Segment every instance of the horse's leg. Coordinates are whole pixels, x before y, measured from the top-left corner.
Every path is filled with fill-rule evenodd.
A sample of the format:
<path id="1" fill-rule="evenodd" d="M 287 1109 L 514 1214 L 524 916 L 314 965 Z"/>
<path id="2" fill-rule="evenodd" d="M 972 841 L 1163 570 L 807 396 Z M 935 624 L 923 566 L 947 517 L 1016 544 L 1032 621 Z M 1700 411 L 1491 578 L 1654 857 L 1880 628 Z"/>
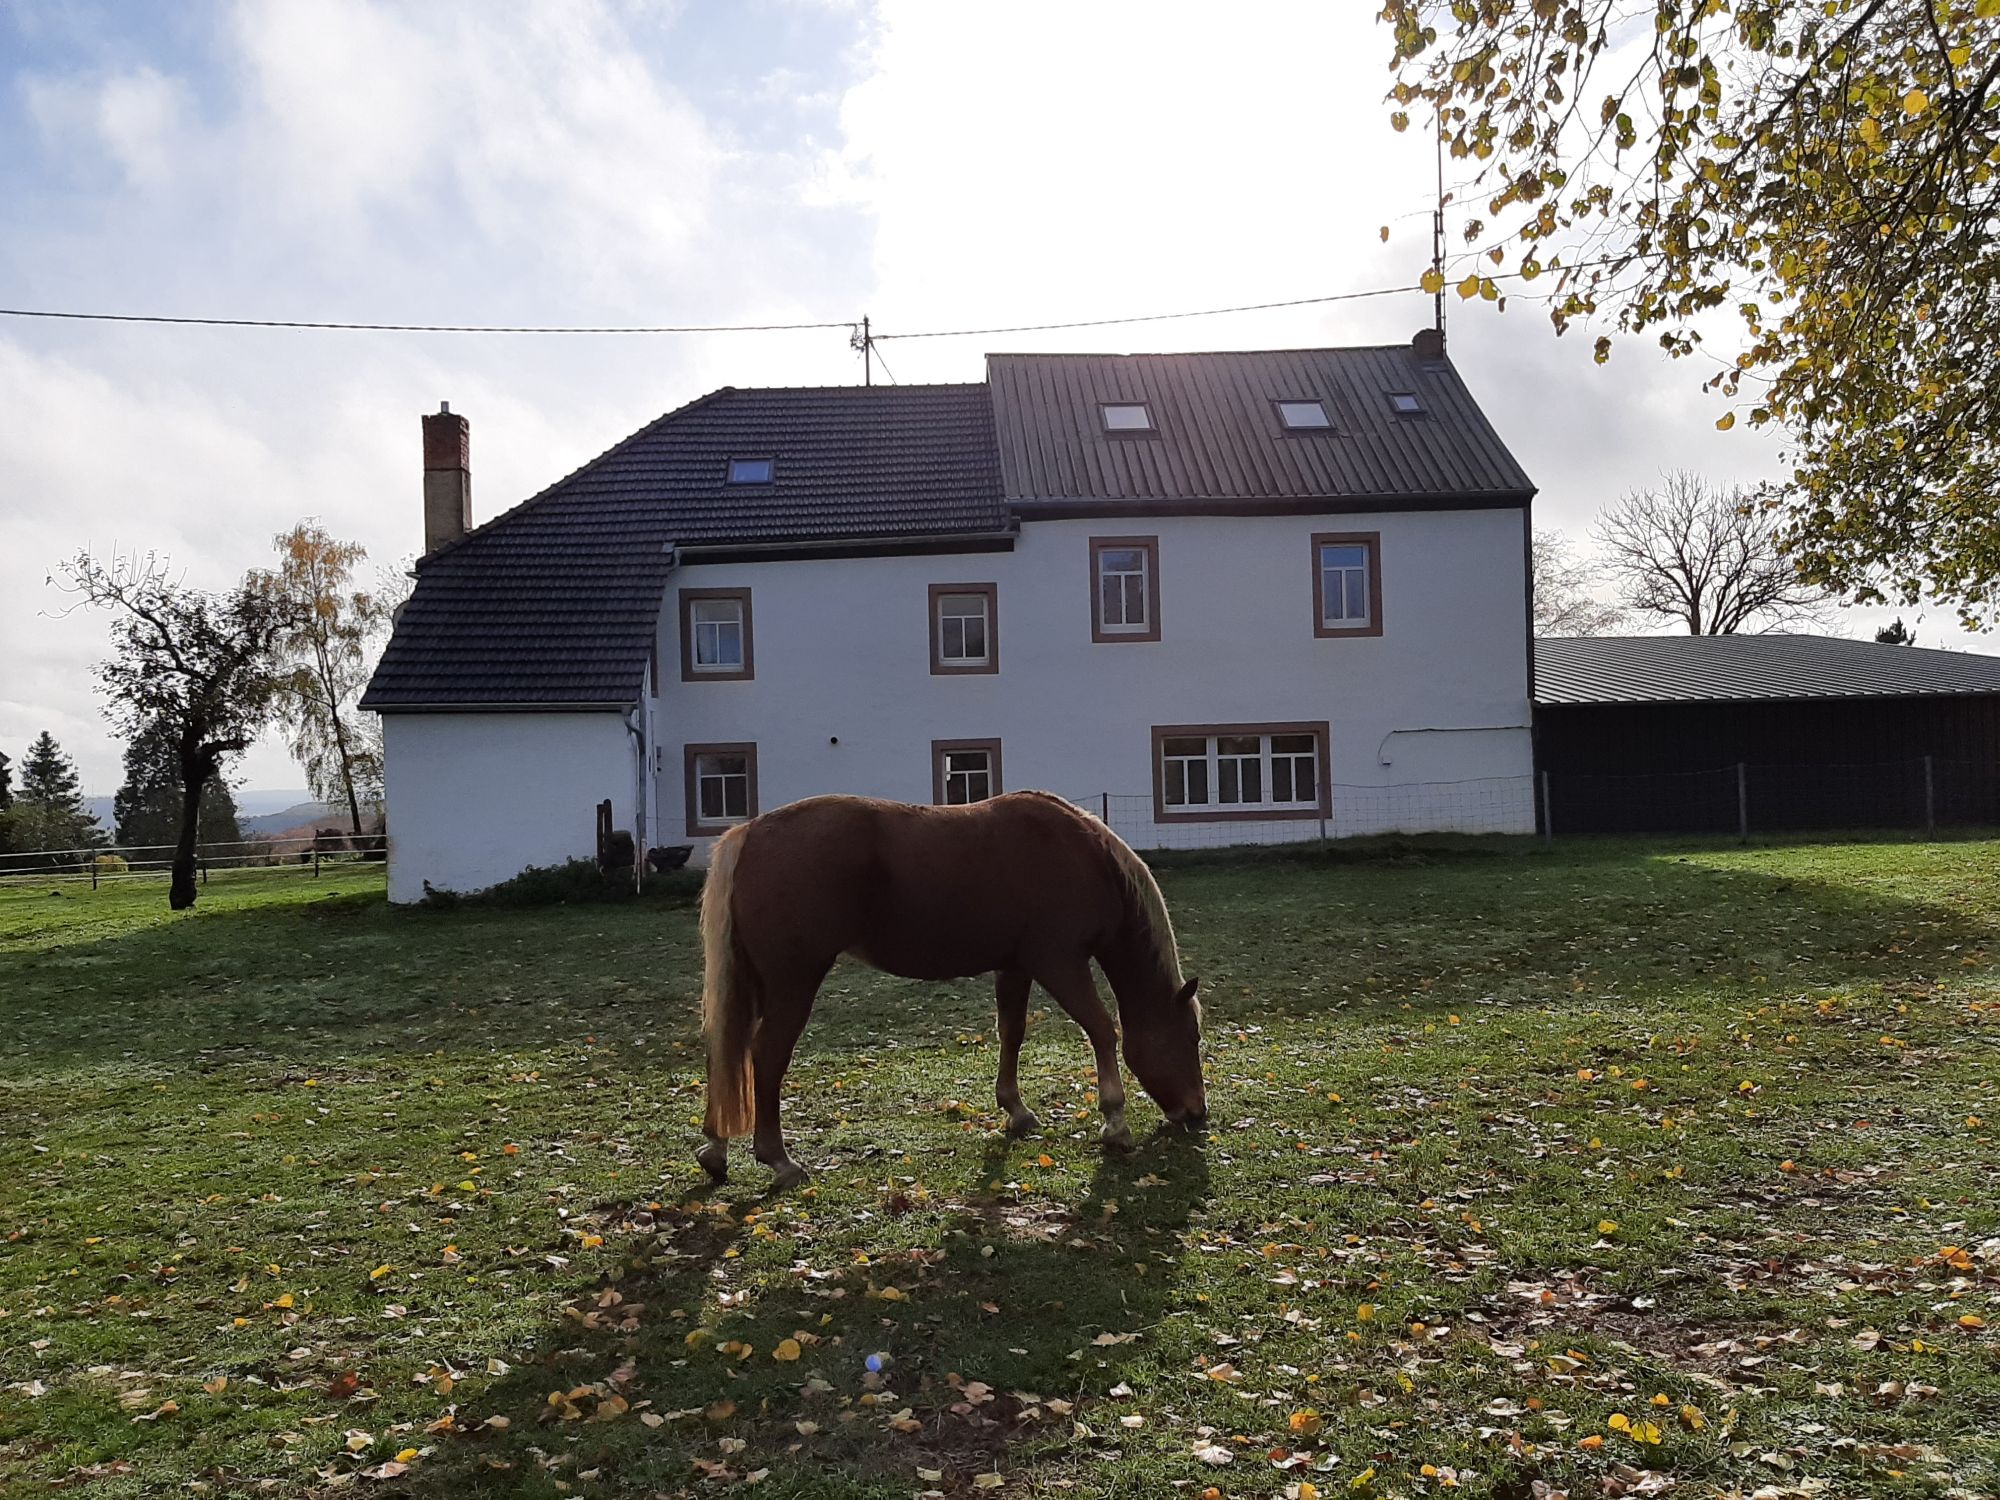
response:
<path id="1" fill-rule="evenodd" d="M 804 1181 L 808 1173 L 786 1153 L 780 1117 L 782 1081 L 816 996 L 819 978 L 804 982 L 766 983 L 763 1008 L 753 1039 L 755 1111 L 754 1155 L 758 1161 L 774 1169 L 774 1187 L 784 1189 Z"/>
<path id="2" fill-rule="evenodd" d="M 1009 1132 L 1018 1135 L 1029 1134 L 1038 1128 L 1038 1118 L 1023 1105 L 1018 1080 L 1018 1060 L 1025 1032 L 1027 1007 L 1032 982 L 1026 973 L 1013 970 L 1000 970 L 996 975 L 996 996 L 1000 1058 L 996 1090 L 996 1100 L 1009 1117 Z"/>
<path id="3" fill-rule="evenodd" d="M 1125 1093 L 1118 1061 L 1116 1023 L 1101 1001 L 1086 959 L 1079 965 L 1065 964 L 1035 976 L 1085 1032 L 1094 1051 L 1103 1124 L 1100 1138 L 1103 1146 L 1128 1150 L 1134 1142 L 1125 1118 Z"/>

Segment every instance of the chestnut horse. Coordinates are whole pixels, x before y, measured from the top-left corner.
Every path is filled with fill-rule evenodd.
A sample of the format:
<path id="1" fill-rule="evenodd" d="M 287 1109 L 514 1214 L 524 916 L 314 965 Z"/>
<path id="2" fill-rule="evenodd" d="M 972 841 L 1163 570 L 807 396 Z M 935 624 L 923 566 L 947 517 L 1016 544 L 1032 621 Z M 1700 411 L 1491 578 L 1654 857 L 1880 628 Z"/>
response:
<path id="1" fill-rule="evenodd" d="M 1144 862 L 1104 824 L 1048 793 L 1019 792 L 964 806 L 933 807 L 838 795 L 798 801 L 729 830 L 713 848 L 700 914 L 705 960 L 703 1022 L 707 1048 L 706 1138 L 696 1157 L 718 1183 L 726 1178 L 728 1138 L 755 1128 L 755 1155 L 785 1187 L 806 1175 L 786 1154 L 780 1122 L 780 1085 L 826 973 L 844 952 L 894 976 L 935 981 L 995 973 L 1000 1051 L 996 1097 L 1017 1134 L 1039 1123 L 1021 1101 L 1017 1073 L 1031 983 L 1039 983 L 1084 1030 L 1094 1050 L 1105 1146 L 1130 1147 L 1115 1023 L 1097 992 L 1089 964 L 1096 959 L 1116 997 L 1130 1070 L 1172 1121 L 1199 1124 L 1205 1116 L 1197 980 L 1182 981 L 1174 935 L 1159 889 Z"/>

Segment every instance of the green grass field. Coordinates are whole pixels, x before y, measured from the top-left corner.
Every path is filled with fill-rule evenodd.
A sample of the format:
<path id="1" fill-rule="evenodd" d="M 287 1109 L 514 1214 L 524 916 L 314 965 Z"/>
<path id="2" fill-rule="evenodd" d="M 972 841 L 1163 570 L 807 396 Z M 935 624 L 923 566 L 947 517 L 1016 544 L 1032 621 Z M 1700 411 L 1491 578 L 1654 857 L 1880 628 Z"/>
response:
<path id="1" fill-rule="evenodd" d="M 696 1171 L 698 950 L 686 893 L 650 904 L 523 910 L 392 911 L 374 874 L 218 878 L 192 915 L 169 916 L 160 887 L 0 891 L 0 1494 L 711 1495 L 754 1483 L 760 1496 L 1419 1496 L 1988 1496 L 2000 1488 L 2000 843 L 1615 846 L 1178 863 L 1161 874 L 1191 972 L 1203 975 L 1212 1126 L 1204 1138 L 1160 1132 L 1150 1103 L 1134 1107 L 1135 1153 L 1100 1156 L 1086 1047 L 1060 1013 L 1035 1012 L 1022 1077 L 1042 1138 L 998 1134 L 989 992 L 835 971 L 792 1074 L 787 1120 L 814 1187 L 767 1200 L 759 1168 L 711 1193 Z"/>

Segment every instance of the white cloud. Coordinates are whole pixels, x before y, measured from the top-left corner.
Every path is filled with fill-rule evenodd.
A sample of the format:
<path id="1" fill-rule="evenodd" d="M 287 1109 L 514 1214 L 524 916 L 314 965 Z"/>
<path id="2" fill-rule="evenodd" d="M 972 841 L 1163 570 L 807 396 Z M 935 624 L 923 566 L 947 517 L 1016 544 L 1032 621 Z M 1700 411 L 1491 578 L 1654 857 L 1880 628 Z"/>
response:
<path id="1" fill-rule="evenodd" d="M 156 191 L 169 181 L 189 130 L 190 95 L 183 81 L 144 66 L 96 78 L 29 79 L 23 88 L 26 108 L 45 138 L 59 149 L 71 143 L 87 143 L 103 151 L 120 169 L 128 185 L 143 191 Z"/>

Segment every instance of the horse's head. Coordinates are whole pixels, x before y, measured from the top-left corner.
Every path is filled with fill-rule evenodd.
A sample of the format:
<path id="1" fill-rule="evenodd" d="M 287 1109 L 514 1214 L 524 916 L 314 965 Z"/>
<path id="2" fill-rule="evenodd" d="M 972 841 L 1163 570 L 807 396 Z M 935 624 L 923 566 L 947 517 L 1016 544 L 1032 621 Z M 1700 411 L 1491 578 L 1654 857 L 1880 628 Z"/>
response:
<path id="1" fill-rule="evenodd" d="M 1163 993 L 1154 1005 L 1120 1007 L 1124 1017 L 1124 1050 L 1127 1063 L 1136 1079 L 1172 1122 L 1198 1126 L 1205 1122 L 1207 1112 L 1200 1051 L 1200 1006 L 1196 996 L 1198 979 L 1190 979 L 1175 992 Z"/>

